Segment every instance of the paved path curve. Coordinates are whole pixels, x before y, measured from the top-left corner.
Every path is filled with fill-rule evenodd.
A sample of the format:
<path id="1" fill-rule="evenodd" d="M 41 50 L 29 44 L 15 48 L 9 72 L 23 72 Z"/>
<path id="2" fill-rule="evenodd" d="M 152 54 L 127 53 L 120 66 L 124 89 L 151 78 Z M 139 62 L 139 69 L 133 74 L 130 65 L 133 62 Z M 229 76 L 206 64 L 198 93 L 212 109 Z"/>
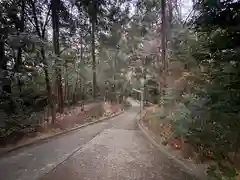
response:
<path id="1" fill-rule="evenodd" d="M 133 102 L 133 107 L 123 114 L 107 121 L 95 124 L 73 132 L 67 135 L 59 137 L 43 144 L 31 147 L 14 152 L 6 157 L 0 159 L 0 180 L 89 180 L 193 180 L 193 178 L 164 154 L 160 152 L 145 139 L 142 134 L 137 128 L 136 117 L 139 108 L 137 104 Z"/>

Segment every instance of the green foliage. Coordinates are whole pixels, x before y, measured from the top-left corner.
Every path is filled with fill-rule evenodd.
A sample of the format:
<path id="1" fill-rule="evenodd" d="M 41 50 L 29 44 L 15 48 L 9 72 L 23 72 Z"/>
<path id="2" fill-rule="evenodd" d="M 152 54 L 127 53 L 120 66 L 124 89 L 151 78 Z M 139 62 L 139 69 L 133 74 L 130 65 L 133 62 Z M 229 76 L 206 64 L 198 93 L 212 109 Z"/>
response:
<path id="1" fill-rule="evenodd" d="M 203 80 L 204 83 L 200 85 L 195 78 L 194 82 L 196 87 L 192 93 L 191 98 L 184 98 L 184 102 L 190 113 L 190 118 L 192 122 L 187 133 L 187 138 L 196 148 L 200 152 L 206 156 L 211 151 L 211 156 L 217 163 L 216 167 L 210 167 L 208 173 L 211 179 L 235 179 L 236 174 L 235 169 L 232 165 L 226 166 L 222 164 L 231 163 L 229 159 L 229 153 L 238 153 L 239 147 L 239 130 L 240 126 L 239 115 L 239 96 L 240 92 L 239 85 L 239 60 L 238 62 L 239 50 L 238 45 L 239 37 L 237 34 L 239 24 L 237 20 L 240 15 L 238 2 L 232 1 L 227 1 L 215 3 L 215 1 L 197 1 L 198 12 L 195 18 L 196 36 L 195 42 L 189 49 L 192 56 L 196 59 L 195 64 L 201 67 L 202 75 L 198 77 Z M 184 116 L 181 112 L 178 117 Z M 178 49 L 182 47 L 174 47 Z M 178 50 L 176 55 L 179 55 Z M 192 41 L 187 44 L 194 42 Z"/>
<path id="2" fill-rule="evenodd" d="M 232 166 L 233 167 L 226 166 L 222 166 L 221 169 L 216 165 L 212 165 L 208 168 L 207 173 L 209 177 L 208 179 L 211 180 L 236 180 L 237 173 L 234 167 Z"/>
<path id="3" fill-rule="evenodd" d="M 189 128 L 191 123 L 191 113 L 189 109 L 182 103 L 178 103 L 175 107 L 175 110 L 172 116 L 174 121 L 173 126 L 173 131 L 175 136 L 180 137 L 186 137 L 188 133 Z"/>

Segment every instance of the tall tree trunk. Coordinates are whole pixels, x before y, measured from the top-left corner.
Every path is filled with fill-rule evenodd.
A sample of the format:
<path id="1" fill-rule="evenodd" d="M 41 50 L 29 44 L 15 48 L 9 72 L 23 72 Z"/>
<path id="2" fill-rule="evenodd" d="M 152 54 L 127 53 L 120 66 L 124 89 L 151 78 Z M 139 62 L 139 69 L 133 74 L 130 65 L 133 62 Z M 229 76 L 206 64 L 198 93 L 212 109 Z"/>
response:
<path id="1" fill-rule="evenodd" d="M 2 70 L 6 70 L 7 68 L 7 62 L 5 56 L 5 42 L 4 35 L 0 34 L 0 67 Z"/>
<path id="2" fill-rule="evenodd" d="M 51 4 L 52 12 L 52 18 L 53 36 L 53 43 L 55 55 L 58 57 L 60 57 L 60 53 L 59 36 L 59 13 L 60 9 L 59 4 L 60 6 L 60 0 L 52 0 L 52 6 Z M 56 60 L 56 76 L 57 74 L 56 83 L 58 88 L 58 92 L 59 98 L 58 96 L 59 102 L 58 101 L 59 108 L 60 113 L 63 113 L 64 109 L 63 89 L 62 82 L 61 68 L 59 64 L 58 60 Z"/>
<path id="3" fill-rule="evenodd" d="M 44 70 L 45 78 L 46 86 L 48 98 L 49 103 L 51 111 L 52 120 L 52 124 L 54 124 L 56 120 L 56 108 L 54 100 L 52 93 L 52 89 L 49 76 L 48 70 L 48 66 L 46 61 L 45 52 L 43 48 L 41 48 L 41 53 L 43 61 L 44 66 Z"/>
<path id="4" fill-rule="evenodd" d="M 113 80 L 112 85 L 112 94 L 111 92 L 113 100 L 113 101 L 117 100 L 117 95 L 116 91 L 117 89 L 115 81 L 115 77 L 116 67 L 116 63 L 115 59 L 116 59 L 117 54 L 116 52 L 114 58 L 111 59 L 112 63 L 113 76 L 112 79 Z M 111 53 L 110 58 L 112 54 L 113 53 Z"/>
<path id="5" fill-rule="evenodd" d="M 21 71 L 22 57 L 22 48 L 19 48 L 17 53 L 17 57 L 15 67 L 16 65 L 15 69 L 16 67 L 16 72 L 20 73 Z M 19 90 L 19 92 L 22 92 L 22 81 L 19 73 L 17 77 L 17 82 Z"/>
<path id="6" fill-rule="evenodd" d="M 171 29 L 172 28 L 173 14 L 173 8 L 174 10 L 173 5 L 173 0 L 169 0 L 167 4 L 168 6 L 168 27 L 166 28 Z"/>
<path id="7" fill-rule="evenodd" d="M 92 65 L 93 77 L 92 82 L 93 80 L 92 85 L 92 93 L 94 100 L 96 97 L 96 90 L 97 86 L 96 82 L 97 84 L 96 79 L 96 63 L 95 48 L 95 38 L 96 22 L 96 16 L 94 15 L 91 20 L 91 28 L 92 28 L 91 32 L 91 36 L 92 52 Z"/>
<path id="8" fill-rule="evenodd" d="M 80 61 L 83 61 L 83 43 L 82 38 L 83 38 L 81 33 L 81 39 L 80 52 Z"/>
<path id="9" fill-rule="evenodd" d="M 65 80 L 64 83 L 65 83 L 64 90 L 64 102 L 67 102 L 69 104 L 68 94 L 69 88 L 69 86 L 68 77 L 65 77 L 64 80 Z M 67 69 L 66 68 L 66 70 L 67 70 Z"/>
<path id="10" fill-rule="evenodd" d="M 161 98 L 163 98 L 165 94 L 166 82 L 167 70 L 168 66 L 167 68 L 166 55 L 166 0 L 161 0 L 161 18 L 162 22 L 161 33 L 161 47 L 162 45 L 161 57 L 163 64 L 163 70 L 160 69 L 162 75 L 163 81 L 162 85 L 163 87 L 161 92 L 162 94 L 161 93 Z"/>
<path id="11" fill-rule="evenodd" d="M 81 103 L 81 111 L 84 111 L 84 98 L 83 85 L 84 87 L 83 81 L 80 76 L 81 76 L 79 72 L 78 75 L 76 86 L 77 84 L 78 86 L 78 80 L 79 82 L 79 87 L 80 93 L 76 93 L 77 95 L 77 101 L 79 101 L 80 99 Z M 81 35 L 81 39 L 80 54 L 80 62 L 83 61 L 84 61 L 83 58 L 83 49 L 84 51 L 83 46 L 83 36 L 81 31 L 80 37 Z"/>
<path id="12" fill-rule="evenodd" d="M 3 34 L 0 34 L 0 69 L 2 73 L 3 78 L 2 82 L 3 81 L 2 89 L 4 93 L 11 94 L 12 90 L 11 89 L 11 81 L 8 77 L 7 63 L 7 59 L 5 55 L 5 39 Z"/>
<path id="13" fill-rule="evenodd" d="M 48 69 L 48 65 L 46 59 L 45 52 L 44 48 L 41 48 L 42 62 L 44 65 L 44 69 L 45 79 L 46 87 L 50 109 L 51 109 L 52 123 L 54 124 L 56 120 L 56 107 L 54 99 L 57 99 L 53 97 L 52 90 L 52 88 L 49 76 Z M 39 22 L 37 16 L 36 8 L 35 5 L 35 1 L 31 0 L 29 0 L 29 2 L 32 8 L 33 14 L 33 19 L 34 21 L 37 34 L 38 35 L 40 39 L 44 41 L 46 39 L 45 34 L 46 29 L 44 28 L 41 32 Z M 46 22 L 48 22 L 49 15 L 47 15 L 45 21 Z M 50 13 L 50 9 L 49 7 L 49 11 Z"/>
<path id="14" fill-rule="evenodd" d="M 10 114 L 14 113 L 16 110 L 16 105 L 14 101 L 11 96 L 12 91 L 11 84 L 11 79 L 9 78 L 9 74 L 7 66 L 7 60 L 8 60 L 6 56 L 5 55 L 5 39 L 4 35 L 0 33 L 0 77 L 3 77 L 0 80 L 0 81 L 2 85 L 2 94 L 0 92 L 0 96 L 1 95 L 5 96 L 9 101 L 10 102 L 6 112 L 8 112 Z M 2 30 L 1 28 L 0 31 Z"/>
<path id="15" fill-rule="evenodd" d="M 68 91 L 67 93 L 68 89 L 68 84 L 69 86 L 68 81 L 68 76 L 66 77 L 64 77 L 64 85 L 65 83 L 64 90 L 64 102 L 67 101 L 68 101 L 68 95 L 67 97 Z M 67 60 L 65 60 L 64 66 L 65 70 L 64 68 L 66 74 L 68 71 Z"/>
<path id="16" fill-rule="evenodd" d="M 167 24 L 165 28 L 167 29 L 165 29 L 166 33 L 166 44 L 169 46 L 167 47 L 171 49 L 172 45 L 171 38 L 172 34 L 173 18 L 173 12 L 174 8 L 173 5 L 173 0 L 169 0 L 168 2 L 167 0 L 168 11 L 167 15 L 168 15 L 166 22 L 167 20 Z"/>
<path id="17" fill-rule="evenodd" d="M 77 71 L 77 76 L 74 88 L 72 100 L 72 103 L 75 104 L 77 103 L 77 93 L 78 87 L 79 75 Z"/>
<path id="18" fill-rule="evenodd" d="M 143 88 L 144 92 L 143 93 L 144 102 L 143 106 L 145 104 L 146 106 L 147 102 L 147 85 L 146 87 L 147 81 L 146 83 L 147 80 L 146 75 L 147 75 L 146 60 L 147 60 L 145 56 L 144 60 L 143 65 L 144 70 L 143 68 L 143 77 L 144 81 Z"/>
<path id="19" fill-rule="evenodd" d="M 19 26 L 16 24 L 16 28 L 18 29 L 19 28 L 19 32 L 22 33 L 24 32 L 25 24 L 24 25 L 25 21 L 25 0 L 21 0 L 21 18 Z M 18 49 L 16 62 L 15 66 L 16 72 L 21 73 L 22 59 L 22 47 L 21 47 Z M 20 93 L 21 91 L 22 93 L 22 87 L 23 83 L 20 77 L 18 75 L 17 77 L 18 85 Z"/>
<path id="20" fill-rule="evenodd" d="M 68 94 L 67 90 L 68 86 L 68 79 L 66 79 L 65 82 L 64 95 L 64 101 L 68 101 L 67 96 L 67 92 Z"/>

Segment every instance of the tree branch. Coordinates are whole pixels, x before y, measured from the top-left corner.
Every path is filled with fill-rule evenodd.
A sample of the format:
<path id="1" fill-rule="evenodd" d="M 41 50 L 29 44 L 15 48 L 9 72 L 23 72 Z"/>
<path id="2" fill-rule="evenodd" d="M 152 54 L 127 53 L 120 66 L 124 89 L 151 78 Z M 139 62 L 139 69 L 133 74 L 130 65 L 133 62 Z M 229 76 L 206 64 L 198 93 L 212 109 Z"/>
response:
<path id="1" fill-rule="evenodd" d="M 39 22 L 37 17 L 36 10 L 35 1 L 31 0 L 29 0 L 32 7 L 33 14 L 33 18 L 34 20 L 35 26 L 37 33 L 38 34 L 40 38 L 42 38 L 41 29 L 40 31 Z"/>
<path id="2" fill-rule="evenodd" d="M 58 53 L 61 54 L 70 47 L 67 47 L 63 49 Z"/>
<path id="3" fill-rule="evenodd" d="M 50 15 L 51 9 L 52 1 L 51 1 L 49 6 L 48 9 L 47 15 L 42 29 L 42 33 L 45 34 L 47 24 L 49 23 L 50 19 Z"/>

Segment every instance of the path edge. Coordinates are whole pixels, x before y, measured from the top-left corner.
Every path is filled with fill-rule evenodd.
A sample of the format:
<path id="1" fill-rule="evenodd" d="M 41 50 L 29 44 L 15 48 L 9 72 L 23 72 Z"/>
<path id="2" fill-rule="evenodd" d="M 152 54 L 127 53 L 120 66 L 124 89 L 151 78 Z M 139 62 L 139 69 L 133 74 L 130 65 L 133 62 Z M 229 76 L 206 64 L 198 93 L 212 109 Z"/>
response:
<path id="1" fill-rule="evenodd" d="M 95 121 L 87 123 L 85 123 L 76 127 L 59 132 L 55 134 L 44 137 L 37 139 L 21 144 L 14 146 L 16 147 L 11 147 L 1 150 L 0 151 L 0 157 L 2 157 L 10 153 L 18 150 L 21 149 L 32 146 L 39 144 L 42 144 L 48 141 L 61 136 L 63 135 L 67 135 L 67 134 L 82 128 L 98 123 L 113 118 L 122 114 L 126 111 L 124 110 L 119 111 L 121 112 L 116 113 L 113 115 L 107 117 L 103 117 Z"/>
<path id="2" fill-rule="evenodd" d="M 138 114 L 137 119 L 137 123 L 139 128 L 146 138 L 146 139 L 160 151 L 165 154 L 171 159 L 177 163 L 179 165 L 184 168 L 185 171 L 195 177 L 196 179 L 201 180 L 205 180 L 206 178 L 199 174 L 194 171 L 192 167 L 191 167 L 185 163 L 179 158 L 175 155 L 174 155 L 168 151 L 167 150 L 167 149 L 162 146 L 162 145 L 158 143 L 154 140 L 154 136 L 152 134 L 142 123 L 142 119 L 141 119 Z"/>

